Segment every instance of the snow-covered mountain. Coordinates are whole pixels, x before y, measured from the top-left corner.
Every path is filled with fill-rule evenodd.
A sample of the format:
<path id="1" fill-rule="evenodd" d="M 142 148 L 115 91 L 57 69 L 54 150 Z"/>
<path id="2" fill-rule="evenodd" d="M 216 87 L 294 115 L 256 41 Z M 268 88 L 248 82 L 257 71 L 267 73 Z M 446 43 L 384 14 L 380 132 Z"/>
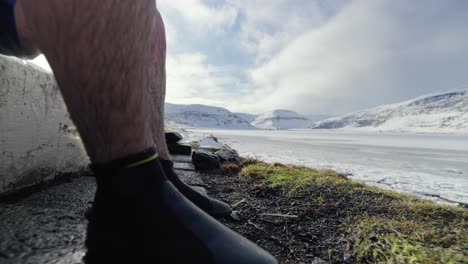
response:
<path id="1" fill-rule="evenodd" d="M 370 109 L 352 113 L 339 117 L 329 119 L 315 123 L 311 128 L 324 129 L 340 128 L 349 129 L 357 128 L 378 131 L 402 131 L 415 132 L 468 133 L 468 91 L 460 91 L 427 95 L 411 100 L 395 104 L 385 105 Z"/>
<path id="2" fill-rule="evenodd" d="M 268 112 L 258 116 L 255 120 L 250 123 L 256 127 L 266 129 L 285 129 L 300 128 L 304 128 L 309 127 L 312 123 L 308 118 L 290 110 L 275 110 Z"/>
<path id="3" fill-rule="evenodd" d="M 181 127 L 194 128 L 208 128 L 231 129 L 255 129 L 251 124 L 228 110 L 224 108 L 196 104 L 192 105 L 182 105 L 166 103 L 165 106 L 165 120 L 168 125 Z"/>
<path id="4" fill-rule="evenodd" d="M 245 113 L 234 112 L 234 114 L 245 120 L 250 123 L 254 121 L 259 115 L 257 115 Z"/>
<path id="5" fill-rule="evenodd" d="M 307 118 L 313 123 L 327 119 L 333 117 L 332 115 L 320 114 L 308 114 L 310 115 L 305 115 L 306 119 Z"/>

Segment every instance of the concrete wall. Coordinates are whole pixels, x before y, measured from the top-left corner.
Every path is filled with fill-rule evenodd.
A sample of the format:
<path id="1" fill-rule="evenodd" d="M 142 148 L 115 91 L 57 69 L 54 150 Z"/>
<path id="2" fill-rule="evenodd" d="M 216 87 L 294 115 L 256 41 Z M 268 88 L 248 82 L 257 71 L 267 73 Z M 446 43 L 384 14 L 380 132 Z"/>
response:
<path id="1" fill-rule="evenodd" d="M 0 194 L 6 193 L 44 181 L 52 179 L 60 174 L 77 172 L 84 168 L 88 161 L 79 138 L 73 131 L 73 125 L 67 112 L 62 98 L 52 74 L 34 65 L 18 59 L 0 55 Z"/>

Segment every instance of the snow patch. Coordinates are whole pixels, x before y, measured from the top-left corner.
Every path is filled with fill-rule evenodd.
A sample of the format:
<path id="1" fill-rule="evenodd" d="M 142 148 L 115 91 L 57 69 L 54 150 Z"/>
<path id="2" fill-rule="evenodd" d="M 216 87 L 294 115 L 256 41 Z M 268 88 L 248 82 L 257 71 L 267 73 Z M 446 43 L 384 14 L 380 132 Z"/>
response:
<path id="1" fill-rule="evenodd" d="M 195 142 L 199 144 L 199 147 L 204 148 L 221 148 L 225 147 L 225 145 L 217 141 L 214 137 L 210 136 L 206 136 L 208 137 L 203 137 L 199 139 L 196 141 Z"/>
<path id="2" fill-rule="evenodd" d="M 289 110 L 274 110 L 263 114 L 257 117 L 251 124 L 257 127 L 264 129 L 288 129 L 301 128 L 305 128 L 311 125 L 313 123 L 306 117 L 298 114 L 297 112 Z"/>
<path id="3" fill-rule="evenodd" d="M 246 113 L 233 113 L 236 115 L 250 123 L 254 121 L 259 115 L 250 114 Z"/>
<path id="4" fill-rule="evenodd" d="M 427 133 L 468 133 L 468 91 L 457 91 L 453 92 L 427 95 L 403 102 L 389 105 L 385 105 L 370 109 L 351 113 L 343 116 L 328 119 L 315 123 L 311 128 L 320 129 L 336 129 L 376 131 L 408 132 Z"/>

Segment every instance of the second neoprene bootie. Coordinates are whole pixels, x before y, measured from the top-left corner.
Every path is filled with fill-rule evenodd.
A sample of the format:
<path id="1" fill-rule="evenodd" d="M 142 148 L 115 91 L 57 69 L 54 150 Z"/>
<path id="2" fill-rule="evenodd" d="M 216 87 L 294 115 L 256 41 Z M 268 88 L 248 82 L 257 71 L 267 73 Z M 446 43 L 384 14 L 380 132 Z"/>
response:
<path id="1" fill-rule="evenodd" d="M 168 178 L 177 189 L 187 198 L 197 206 L 204 211 L 214 217 L 222 217 L 230 215 L 232 210 L 229 205 L 221 201 L 214 199 L 203 194 L 195 190 L 191 187 L 184 183 L 177 175 L 174 171 L 172 161 L 160 159 L 160 161 Z"/>
<path id="2" fill-rule="evenodd" d="M 159 160 L 150 158 L 155 155 L 147 152 L 147 157 L 131 166 L 101 166 L 96 170 L 97 188 L 93 212 L 89 220 L 86 244 L 88 251 L 85 257 L 85 262 L 89 264 L 100 263 L 222 263 L 232 264 L 237 263 L 276 263 L 274 257 L 245 238 L 229 229 L 208 215 L 183 196 L 167 178 Z"/>

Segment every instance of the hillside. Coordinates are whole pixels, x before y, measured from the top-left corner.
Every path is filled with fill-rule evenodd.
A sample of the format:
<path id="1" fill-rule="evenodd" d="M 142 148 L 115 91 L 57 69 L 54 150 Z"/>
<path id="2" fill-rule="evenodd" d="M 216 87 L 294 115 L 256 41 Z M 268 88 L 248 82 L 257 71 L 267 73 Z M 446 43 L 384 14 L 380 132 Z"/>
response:
<path id="1" fill-rule="evenodd" d="M 224 108 L 196 104 L 192 105 L 182 105 L 166 103 L 165 106 L 165 120 L 168 125 L 189 128 L 208 128 L 231 129 L 255 129 L 251 124 L 228 110 Z"/>
<path id="2" fill-rule="evenodd" d="M 385 105 L 370 109 L 352 113 L 339 117 L 327 119 L 314 124 L 311 128 L 320 129 L 365 129 L 373 131 L 391 131 L 414 132 L 468 133 L 468 91 L 457 91 L 455 92 L 443 93 L 428 95 L 399 103 L 389 105 Z"/>
<path id="3" fill-rule="evenodd" d="M 252 120 L 252 125 L 259 128 L 266 129 L 283 129 L 304 128 L 309 127 L 312 123 L 308 118 L 290 110 L 275 110 L 268 112 L 258 116 L 253 122 Z"/>
<path id="4" fill-rule="evenodd" d="M 235 112 L 234 114 L 245 120 L 250 123 L 254 121 L 259 115 L 244 113 Z"/>

